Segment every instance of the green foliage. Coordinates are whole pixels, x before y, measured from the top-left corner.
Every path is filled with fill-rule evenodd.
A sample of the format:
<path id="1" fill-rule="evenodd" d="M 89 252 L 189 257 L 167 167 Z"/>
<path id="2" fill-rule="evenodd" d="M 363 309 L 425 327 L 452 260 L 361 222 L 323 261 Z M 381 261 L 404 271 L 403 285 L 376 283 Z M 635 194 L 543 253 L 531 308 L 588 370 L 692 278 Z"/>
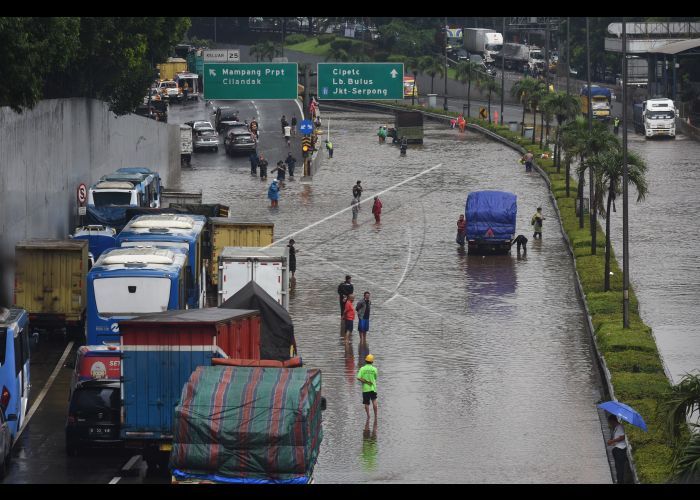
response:
<path id="1" fill-rule="evenodd" d="M 318 35 L 317 39 L 318 45 L 324 45 L 329 44 L 335 40 L 337 35 L 333 34 L 320 34 L 322 35 Z"/>
<path id="2" fill-rule="evenodd" d="M 354 40 L 347 38 L 337 38 L 330 42 L 330 46 L 332 50 L 341 50 L 350 51 Z"/>
<path id="3" fill-rule="evenodd" d="M 301 43 L 307 40 L 307 35 L 299 33 L 296 33 L 286 36 L 285 40 L 285 44 L 291 45 L 292 44 Z"/>
<path id="4" fill-rule="evenodd" d="M 44 96 L 44 85 L 51 72 L 63 70 L 75 57 L 79 47 L 80 19 L 72 17 L 45 18 L 41 17 L 0 17 L 0 65 L 3 71 L 3 83 L 0 87 L 0 105 L 9 106 L 16 112 L 22 112 L 22 108 L 31 108 Z"/>
<path id="5" fill-rule="evenodd" d="M 79 44 L 73 52 L 65 55 L 68 63 L 63 67 L 52 67 L 45 80 L 44 98 L 83 97 L 93 97 L 108 102 L 112 111 L 118 115 L 131 112 L 142 100 L 153 79 L 153 68 L 156 63 L 166 60 L 175 45 L 181 41 L 190 24 L 189 18 L 166 17 L 80 17 L 79 22 Z"/>
<path id="6" fill-rule="evenodd" d="M 659 397 L 669 388 L 669 382 L 664 373 L 645 373 L 643 372 L 635 373 L 623 371 L 613 372 L 611 381 L 614 385 L 616 394 L 619 400 L 623 401 L 640 398 L 649 397 Z"/>
<path id="7" fill-rule="evenodd" d="M 651 353 L 637 350 L 627 350 L 627 351 L 608 352 L 605 357 L 608 368 L 614 372 L 624 371 L 631 372 L 659 373 L 664 374 L 664 369 L 658 357 L 655 353 Z M 619 304 L 621 309 L 621 297 Z"/>

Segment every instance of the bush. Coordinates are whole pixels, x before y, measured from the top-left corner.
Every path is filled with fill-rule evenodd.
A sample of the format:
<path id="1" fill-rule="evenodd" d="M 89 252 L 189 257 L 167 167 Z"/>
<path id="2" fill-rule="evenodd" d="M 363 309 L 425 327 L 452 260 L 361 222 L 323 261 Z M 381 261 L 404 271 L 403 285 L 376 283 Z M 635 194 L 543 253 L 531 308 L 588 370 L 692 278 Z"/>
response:
<path id="1" fill-rule="evenodd" d="M 331 49 L 336 50 L 341 50 L 350 51 L 353 44 L 353 40 L 345 38 L 338 38 L 330 42 Z"/>
<path id="2" fill-rule="evenodd" d="M 670 386 L 669 382 L 664 373 L 649 373 L 613 372 L 611 381 L 614 385 L 617 398 L 621 401 L 625 401 L 633 399 L 640 399 L 646 397 L 658 397 L 668 390 Z"/>
<path id="3" fill-rule="evenodd" d="M 648 352 L 635 350 L 627 350 L 625 351 L 607 352 L 605 355 L 606 363 L 609 369 L 614 372 L 621 371 L 636 373 L 642 372 L 647 373 L 659 373 L 664 374 L 664 370 L 660 360 L 656 354 Z"/>
<path id="4" fill-rule="evenodd" d="M 294 34 L 288 35 L 285 40 L 285 43 L 291 45 L 299 43 L 306 41 L 308 37 L 305 35 L 300 33 L 296 33 Z"/>
<path id="5" fill-rule="evenodd" d="M 378 62 L 382 62 L 389 61 L 390 53 L 387 51 L 379 50 L 374 53 L 374 58 L 373 56 L 374 61 Z"/>
<path id="6" fill-rule="evenodd" d="M 319 45 L 323 45 L 328 44 L 335 40 L 336 36 L 335 34 L 322 34 L 317 37 L 318 46 Z"/>

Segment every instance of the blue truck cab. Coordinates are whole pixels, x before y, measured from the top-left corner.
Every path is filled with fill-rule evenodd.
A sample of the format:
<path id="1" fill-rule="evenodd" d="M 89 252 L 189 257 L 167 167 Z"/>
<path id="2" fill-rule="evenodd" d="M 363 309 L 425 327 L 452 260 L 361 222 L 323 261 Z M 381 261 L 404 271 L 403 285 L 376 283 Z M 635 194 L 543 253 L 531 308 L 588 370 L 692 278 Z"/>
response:
<path id="1" fill-rule="evenodd" d="M 162 249 L 148 247 L 144 248 L 117 248 L 105 251 L 96 262 L 87 276 L 87 345 L 101 345 L 105 343 L 119 343 L 120 338 L 118 321 L 131 318 L 141 314 L 184 308 L 187 300 L 187 287 L 189 279 L 186 251 L 178 248 Z"/>
<path id="2" fill-rule="evenodd" d="M 134 217 L 117 236 L 117 245 L 122 248 L 146 246 L 151 246 L 159 248 L 180 248 L 188 253 L 188 265 L 191 276 L 190 287 L 187 293 L 187 307 L 192 308 L 204 307 L 206 303 L 206 268 L 203 264 L 202 253 L 202 237 L 207 220 L 205 216 L 195 215 L 159 214 Z"/>
<path id="3" fill-rule="evenodd" d="M 468 253 L 473 254 L 509 253 L 516 229 L 517 205 L 517 197 L 513 193 L 501 191 L 478 191 L 469 193 L 465 207 L 466 229 L 466 237 L 468 244 Z"/>
<path id="4" fill-rule="evenodd" d="M 0 308 L 0 406 L 5 416 L 10 432 L 11 440 L 15 439 L 17 433 L 24 423 L 29 399 L 30 375 L 29 318 L 27 310 L 16 308 L 8 309 Z"/>
<path id="5" fill-rule="evenodd" d="M 117 247 L 116 238 L 116 230 L 112 227 L 101 225 L 87 225 L 76 228 L 74 233 L 70 237 L 73 239 L 82 239 L 88 241 L 89 250 L 89 254 L 91 258 L 91 265 L 94 265 L 94 263 L 105 250 Z"/>

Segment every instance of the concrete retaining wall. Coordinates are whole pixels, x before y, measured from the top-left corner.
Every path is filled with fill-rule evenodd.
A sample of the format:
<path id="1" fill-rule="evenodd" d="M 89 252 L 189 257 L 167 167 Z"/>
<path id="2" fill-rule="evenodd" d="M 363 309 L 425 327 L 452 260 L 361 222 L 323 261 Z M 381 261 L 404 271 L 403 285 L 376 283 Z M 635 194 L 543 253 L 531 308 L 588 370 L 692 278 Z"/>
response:
<path id="1" fill-rule="evenodd" d="M 20 240 L 28 238 L 64 238 L 71 233 L 77 222 L 76 190 L 80 182 L 91 185 L 103 175 L 125 166 L 144 166 L 160 172 L 166 186 L 179 185 L 180 166 L 179 151 L 179 127 L 132 115 L 118 117 L 110 112 L 106 103 L 93 99 L 73 98 L 41 101 L 34 109 L 18 114 L 6 107 L 0 109 L 0 304 L 7 305 L 12 303 L 14 245 Z"/>

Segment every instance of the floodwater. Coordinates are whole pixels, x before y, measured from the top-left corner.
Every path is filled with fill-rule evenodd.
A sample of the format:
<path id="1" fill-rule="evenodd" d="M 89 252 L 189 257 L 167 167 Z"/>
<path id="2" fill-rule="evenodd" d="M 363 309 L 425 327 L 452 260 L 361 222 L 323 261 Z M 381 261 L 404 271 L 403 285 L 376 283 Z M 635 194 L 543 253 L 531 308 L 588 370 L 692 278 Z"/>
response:
<path id="1" fill-rule="evenodd" d="M 660 352 L 674 383 L 678 383 L 685 373 L 700 369 L 700 315 L 700 262 L 697 231 L 700 208 L 697 197 L 700 190 L 700 177 L 698 173 L 698 160 L 700 156 L 700 143 L 682 135 L 673 140 L 663 139 L 648 140 L 629 131 L 629 148 L 642 156 L 647 162 L 648 195 L 644 201 L 636 203 L 637 191 L 631 187 L 629 199 L 630 281 L 639 301 L 642 319 L 652 328 Z M 622 196 L 617 199 L 617 212 L 613 213 L 611 235 L 617 259 L 622 267 Z"/>
<path id="2" fill-rule="evenodd" d="M 427 122 L 425 146 L 412 146 L 404 159 L 394 145 L 376 143 L 375 126 L 391 119 L 382 114 L 325 111 L 336 152 L 332 160 L 326 159 L 310 185 L 287 180 L 277 209 L 270 208 L 266 195 L 268 183 L 251 176 L 247 158 L 227 159 L 222 152 L 195 154 L 195 170 L 183 169 L 182 188 L 203 188 L 205 201 L 229 204 L 235 217 L 274 220 L 276 238 L 285 237 L 350 206 L 352 187 L 359 178 L 364 188 L 363 200 L 435 165 L 441 166 L 380 196 L 384 205 L 381 224 L 375 226 L 370 202 L 363 204 L 355 227 L 349 210 L 295 235 L 298 262 L 297 281 L 290 302 L 298 346 L 306 366 L 323 369 L 323 392 L 329 404 L 324 414 L 324 439 L 315 472 L 315 482 L 428 482 L 609 483 L 611 479 L 596 404 L 601 397 L 589 339 L 576 293 L 572 266 L 543 180 L 535 173 L 526 175 L 516 153 L 477 134 L 464 134 Z M 518 195 L 518 231 L 530 237 L 527 256 L 469 257 L 455 245 L 456 222 L 470 190 L 506 189 Z M 366 425 L 360 383 L 354 378 L 368 350 L 360 346 L 357 331 L 346 348 L 339 335 L 339 311 L 336 287 L 350 273 L 358 296 L 367 289 L 373 294 L 368 349 L 377 357 L 379 418 Z M 543 241 L 532 241 L 529 219 L 540 204 L 546 217 Z M 281 158 L 269 156 L 271 168 Z"/>

